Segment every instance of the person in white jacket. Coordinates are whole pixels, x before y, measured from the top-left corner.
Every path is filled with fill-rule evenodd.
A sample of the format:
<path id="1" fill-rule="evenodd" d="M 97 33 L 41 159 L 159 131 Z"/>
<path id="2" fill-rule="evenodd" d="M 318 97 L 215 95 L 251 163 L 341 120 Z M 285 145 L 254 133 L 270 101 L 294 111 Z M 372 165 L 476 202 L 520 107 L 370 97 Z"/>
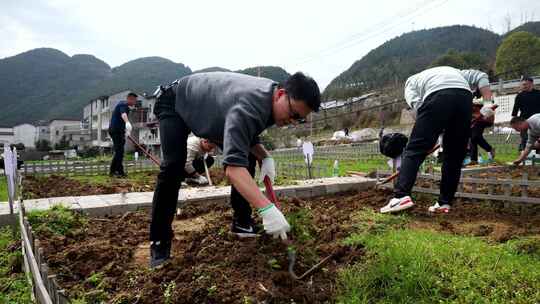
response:
<path id="1" fill-rule="evenodd" d="M 409 208 L 415 205 L 410 196 L 420 166 L 427 155 L 428 151 L 434 147 L 440 134 L 443 134 L 443 142 L 444 158 L 442 168 L 442 176 L 438 201 L 429 208 L 429 212 L 449 212 L 460 178 L 462 163 L 466 154 L 471 131 L 471 125 L 473 90 L 478 90 L 486 99 L 490 99 L 489 82 L 485 73 L 474 70 L 460 70 L 445 66 L 427 69 L 408 78 L 406 82 L 404 96 L 407 103 L 413 110 L 416 121 L 404 152 L 401 164 L 399 177 L 394 189 L 394 197 L 390 199 L 389 203 L 380 210 L 381 213 L 395 212 Z"/>
<path id="2" fill-rule="evenodd" d="M 187 155 L 184 169 L 186 173 L 186 182 L 199 185 L 204 185 L 208 184 L 208 179 L 204 176 L 205 172 L 205 167 L 204 163 L 206 163 L 207 168 L 210 168 L 214 162 L 213 154 L 216 149 L 216 144 L 213 143 L 206 139 L 200 138 L 196 136 L 193 136 L 187 139 Z"/>

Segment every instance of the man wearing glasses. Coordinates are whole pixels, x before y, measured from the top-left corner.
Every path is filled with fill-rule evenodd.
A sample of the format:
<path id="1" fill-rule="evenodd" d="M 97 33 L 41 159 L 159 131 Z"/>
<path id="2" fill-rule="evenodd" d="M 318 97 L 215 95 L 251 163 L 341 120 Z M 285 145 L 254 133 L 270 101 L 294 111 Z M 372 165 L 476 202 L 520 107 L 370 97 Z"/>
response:
<path id="1" fill-rule="evenodd" d="M 157 95 L 157 102 L 154 110 L 159 122 L 163 158 L 157 180 L 157 184 L 153 199 L 152 220 L 150 229 L 151 251 L 150 267 L 157 267 L 170 259 L 170 251 L 173 234 L 171 226 L 176 208 L 181 181 L 184 177 L 184 166 L 186 158 L 186 142 L 190 131 L 198 136 L 220 144 L 223 148 L 225 173 L 232 185 L 231 194 L 231 203 L 233 210 L 232 232 L 241 237 L 252 237 L 258 234 L 252 218 L 252 207 L 256 208 L 262 219 L 264 229 L 268 234 L 285 239 L 290 227 L 284 216 L 262 193 L 253 179 L 257 160 L 261 165 L 261 180 L 267 175 L 272 181 L 275 176 L 274 161 L 258 139 L 259 134 L 272 125 L 283 126 L 305 118 L 311 111 L 318 111 L 320 104 L 320 92 L 317 84 L 313 79 L 299 72 L 289 77 L 282 86 L 271 80 L 241 74 L 225 72 L 214 72 L 189 75 L 160 90 Z"/>

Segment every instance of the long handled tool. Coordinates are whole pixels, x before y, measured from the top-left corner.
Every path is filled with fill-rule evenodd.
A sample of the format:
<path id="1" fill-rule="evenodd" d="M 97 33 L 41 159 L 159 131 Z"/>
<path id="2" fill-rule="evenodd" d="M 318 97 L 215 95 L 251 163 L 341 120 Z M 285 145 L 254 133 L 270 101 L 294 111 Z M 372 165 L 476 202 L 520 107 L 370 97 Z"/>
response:
<path id="1" fill-rule="evenodd" d="M 138 143 L 137 140 L 130 135 L 128 135 L 127 138 L 140 150 L 158 166 L 160 166 L 160 160 L 153 155 L 147 150 Z"/>
<path id="2" fill-rule="evenodd" d="M 208 154 L 206 153 L 203 158 L 203 162 L 205 170 L 205 172 L 209 185 L 209 186 L 213 186 L 213 185 L 209 172 L 208 167 L 206 161 L 206 160 L 208 156 Z"/>
<path id="3" fill-rule="evenodd" d="M 391 175 L 383 180 L 376 183 L 375 187 L 385 184 L 393 180 L 399 176 L 400 171 L 397 171 Z M 430 150 L 429 150 L 427 155 L 429 155 L 433 153 L 441 147 L 439 146 L 441 145 L 437 144 Z"/>
<path id="4" fill-rule="evenodd" d="M 281 206 L 273 189 L 273 186 L 271 181 L 269 177 L 267 176 L 265 176 L 263 180 L 265 187 L 266 190 L 266 194 L 269 200 L 279 209 L 281 209 Z"/>
<path id="5" fill-rule="evenodd" d="M 295 250 L 289 250 L 288 253 L 289 265 L 288 270 L 290 275 L 296 280 L 301 280 L 318 269 L 324 264 L 331 258 L 332 258 L 333 254 L 331 254 L 323 259 L 305 272 L 299 276 L 295 274 L 294 270 L 294 266 L 296 258 L 296 254 Z"/>
<path id="6" fill-rule="evenodd" d="M 326 257 L 318 263 L 312 267 L 304 273 L 298 276 L 294 271 L 294 267 L 296 260 L 296 251 L 289 248 L 287 253 L 289 264 L 288 271 L 292 278 L 296 280 L 300 280 L 304 278 L 318 269 L 334 255 L 332 254 Z M 270 201 L 275 204 L 278 209 L 282 209 L 276 195 L 273 189 L 272 183 L 269 177 L 265 176 L 263 180 L 266 189 L 266 193 Z M 290 245 L 290 241 L 284 240 L 287 245 Z"/>

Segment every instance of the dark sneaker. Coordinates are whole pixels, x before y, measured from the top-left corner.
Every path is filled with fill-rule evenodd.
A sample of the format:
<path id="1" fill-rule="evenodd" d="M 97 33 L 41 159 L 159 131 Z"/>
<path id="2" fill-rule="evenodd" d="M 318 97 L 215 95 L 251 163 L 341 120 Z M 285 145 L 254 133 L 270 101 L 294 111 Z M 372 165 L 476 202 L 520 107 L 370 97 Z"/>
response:
<path id="1" fill-rule="evenodd" d="M 244 238 L 255 237 L 259 236 L 260 228 L 255 225 L 251 224 L 245 225 L 234 222 L 233 222 L 231 230 L 232 233 L 241 238 Z"/>
<path id="2" fill-rule="evenodd" d="M 150 267 L 152 268 L 156 268 L 163 265 L 166 261 L 170 259 L 171 242 L 169 241 L 158 241 L 156 242 L 152 242 L 152 243 L 150 247 L 151 254 Z"/>

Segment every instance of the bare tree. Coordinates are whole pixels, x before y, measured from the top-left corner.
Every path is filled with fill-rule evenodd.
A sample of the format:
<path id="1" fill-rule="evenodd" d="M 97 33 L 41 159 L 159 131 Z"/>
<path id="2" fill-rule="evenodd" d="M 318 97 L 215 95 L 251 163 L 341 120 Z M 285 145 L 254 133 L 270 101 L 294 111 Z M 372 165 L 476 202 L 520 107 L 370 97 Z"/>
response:
<path id="1" fill-rule="evenodd" d="M 512 28 L 512 20 L 511 16 L 509 12 L 507 12 L 507 13 L 503 18 L 503 25 L 505 32 L 503 33 L 508 33 Z"/>

